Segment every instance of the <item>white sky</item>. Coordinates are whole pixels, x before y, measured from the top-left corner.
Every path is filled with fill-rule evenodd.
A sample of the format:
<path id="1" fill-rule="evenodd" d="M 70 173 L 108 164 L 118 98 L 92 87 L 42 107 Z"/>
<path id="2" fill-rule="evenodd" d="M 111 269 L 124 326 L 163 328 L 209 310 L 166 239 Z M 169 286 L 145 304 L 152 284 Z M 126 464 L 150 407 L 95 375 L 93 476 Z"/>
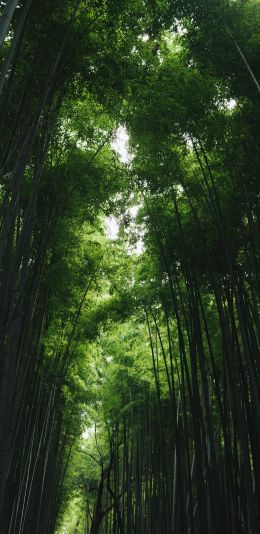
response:
<path id="1" fill-rule="evenodd" d="M 233 110 L 236 107 L 237 103 L 235 99 L 232 98 L 230 99 L 226 102 L 226 105 L 229 110 Z"/>
<path id="2" fill-rule="evenodd" d="M 107 230 L 107 237 L 112 240 L 116 240 L 118 236 L 119 228 L 119 223 L 116 217 L 112 216 L 111 217 L 107 217 L 105 218 L 105 222 Z M 143 239 L 142 241 L 141 237 L 136 243 L 135 246 L 127 247 L 127 252 L 130 254 L 134 253 L 138 255 L 142 253 L 144 249 Z M 126 212 L 130 214 L 133 224 L 139 207 L 138 205 L 130 208 Z"/>
<path id="3" fill-rule="evenodd" d="M 90 437 L 94 434 L 95 429 L 95 425 L 94 424 L 90 427 L 86 427 L 86 428 L 82 434 L 82 437 L 87 440 Z"/>
<path id="4" fill-rule="evenodd" d="M 119 230 L 119 224 L 116 218 L 117 217 L 112 216 L 111 217 L 107 217 L 105 218 L 105 222 L 107 229 L 107 235 L 109 239 L 113 240 L 117 239 L 118 234 Z"/>
<path id="5" fill-rule="evenodd" d="M 123 126 L 119 126 L 116 131 L 114 140 L 111 144 L 112 147 L 117 154 L 121 162 L 126 164 L 131 162 L 133 158 L 129 151 L 128 144 L 129 137 L 125 127 Z"/>
<path id="6" fill-rule="evenodd" d="M 112 147 L 117 154 L 121 162 L 127 164 L 131 163 L 133 156 L 130 154 L 128 144 L 129 137 L 126 128 L 123 126 L 119 126 L 117 129 L 114 140 L 111 144 Z M 116 240 L 118 236 L 119 228 L 119 223 L 116 217 L 112 216 L 105 218 L 105 222 L 107 230 L 107 234 L 108 238 L 112 240 Z M 142 239 L 139 239 L 134 247 L 128 248 L 128 253 L 130 254 L 135 253 L 140 255 L 143 250 L 143 243 Z M 137 205 L 127 209 L 127 213 L 130 214 L 133 224 L 139 207 Z"/>

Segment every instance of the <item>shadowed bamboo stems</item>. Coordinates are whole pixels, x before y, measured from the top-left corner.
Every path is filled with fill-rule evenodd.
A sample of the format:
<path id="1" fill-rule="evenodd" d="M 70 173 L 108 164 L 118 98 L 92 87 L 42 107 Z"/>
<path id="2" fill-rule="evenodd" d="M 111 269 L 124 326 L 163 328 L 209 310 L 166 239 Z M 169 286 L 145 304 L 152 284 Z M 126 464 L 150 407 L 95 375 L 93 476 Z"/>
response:
<path id="1" fill-rule="evenodd" d="M 83 431 L 85 412 L 99 402 L 99 418 L 105 454 L 97 444 L 99 477 L 95 492 L 85 486 L 82 519 L 77 518 L 73 529 L 96 534 L 220 534 L 258 534 L 260 510 L 259 248 L 259 218 L 257 136 L 258 65 L 253 2 L 171 2 L 105 2 L 24 0 L 16 13 L 16 0 L 7 0 L 0 21 L 1 70 L 0 75 L 0 262 L 0 531 L 4 534 L 53 534 L 73 476 L 69 473 L 75 457 L 74 445 Z M 124 263 L 121 239 L 134 224 L 123 211 L 127 194 L 132 202 L 143 197 L 140 215 L 145 251 Z M 121 165 L 109 144 L 121 122 L 128 130 L 134 157 L 129 165 Z M 110 214 L 111 205 L 122 220 L 118 243 L 106 245 L 106 237 L 99 231 L 101 218 Z M 112 324 L 117 323 L 116 347 L 106 365 L 99 354 L 94 365 L 91 342 L 110 347 Z M 128 340 L 123 324 L 127 315 L 133 339 Z"/>
<path id="2" fill-rule="evenodd" d="M 184 188 L 194 220 L 205 246 L 206 264 L 209 271 L 207 294 L 193 265 L 177 199 L 173 195 L 173 207 L 182 244 L 180 263 L 177 270 L 172 262 L 170 242 L 155 214 L 146 197 L 145 202 L 162 267 L 167 274 L 171 307 L 170 312 L 162 299 L 160 309 L 145 305 L 145 311 L 155 388 L 152 406 L 147 404 L 148 413 L 155 415 L 158 409 L 157 428 L 135 417 L 135 441 L 133 470 L 135 511 L 134 532 L 156 532 L 159 527 L 161 532 L 202 532 L 206 528 L 207 532 L 217 533 L 221 530 L 232 533 L 239 531 L 256 533 L 258 528 L 258 434 L 259 380 L 257 357 L 259 352 L 256 310 L 258 299 L 247 279 L 250 264 L 245 254 L 245 269 L 236 267 L 230 242 L 226 237 L 228 231 L 217 189 L 204 148 L 199 144 L 204 162 L 197 151 L 197 156 L 206 185 L 207 201 L 221 242 L 224 267 L 222 274 L 211 271 L 212 259 L 207 236 L 193 199 L 184 183 Z M 146 454 L 140 444 L 140 428 L 142 424 L 145 435 L 149 434 L 150 445 Z M 212 337 L 213 328 L 220 334 L 220 344 L 218 349 Z M 172 342 L 177 335 L 179 349 L 177 358 Z M 243 246 L 254 252 L 254 243 L 249 240 Z M 158 495 L 163 496 L 165 509 L 158 500 Z M 125 507 L 124 516 L 130 513 L 130 508 Z M 144 521 L 140 527 L 140 514 Z M 209 298 L 211 302 L 211 312 L 208 306 Z M 168 419 L 168 409 L 172 413 Z M 210 187 L 206 173 L 211 181 Z"/>

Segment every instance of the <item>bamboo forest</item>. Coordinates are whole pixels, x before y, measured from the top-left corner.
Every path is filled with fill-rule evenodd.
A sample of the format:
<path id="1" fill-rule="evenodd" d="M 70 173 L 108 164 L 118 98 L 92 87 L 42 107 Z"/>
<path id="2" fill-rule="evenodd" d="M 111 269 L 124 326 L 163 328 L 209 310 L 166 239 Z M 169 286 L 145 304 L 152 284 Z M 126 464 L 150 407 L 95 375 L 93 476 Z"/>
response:
<path id="1" fill-rule="evenodd" d="M 260 533 L 260 186 L 260 0 L 0 0 L 0 478 L 0 534 L 256 534 Z"/>

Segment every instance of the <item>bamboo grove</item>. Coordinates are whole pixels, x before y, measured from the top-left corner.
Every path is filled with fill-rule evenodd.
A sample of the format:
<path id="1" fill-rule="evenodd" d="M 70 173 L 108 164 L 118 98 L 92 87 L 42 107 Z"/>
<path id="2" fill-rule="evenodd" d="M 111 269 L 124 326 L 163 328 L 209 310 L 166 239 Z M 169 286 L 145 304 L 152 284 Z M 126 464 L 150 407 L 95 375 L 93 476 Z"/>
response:
<path id="1" fill-rule="evenodd" d="M 8 0 L 1 3 L 0 28 L 0 339 L 0 534 L 258 534 L 260 525 L 259 237 L 260 222 L 259 191 L 260 4 L 258 0 L 103 0 Z M 125 162 L 116 147 L 122 129 L 129 140 Z M 106 221 L 116 220 L 120 231 L 114 241 L 107 236 Z"/>

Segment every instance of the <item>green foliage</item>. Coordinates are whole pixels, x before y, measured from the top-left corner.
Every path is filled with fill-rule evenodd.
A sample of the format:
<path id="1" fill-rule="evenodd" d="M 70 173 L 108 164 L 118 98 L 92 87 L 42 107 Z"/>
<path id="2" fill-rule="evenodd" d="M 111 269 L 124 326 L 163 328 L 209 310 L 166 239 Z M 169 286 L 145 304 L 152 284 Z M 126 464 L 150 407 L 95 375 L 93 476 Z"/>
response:
<path id="1" fill-rule="evenodd" d="M 1 349 L 0 463 L 0 532 L 69 533 L 91 530 L 98 514 L 100 533 L 203 532 L 257 533 L 259 524 L 259 461 L 258 457 L 259 345 L 259 168 L 258 145 L 259 121 L 257 81 L 259 73 L 259 1 L 136 0 L 79 2 L 42 0 L 33 2 L 20 34 L 20 9 L 15 12 L 9 37 L 1 50 L 2 92 L 0 99 L 1 213 L 0 249 Z M 124 165 L 112 147 L 119 126 L 127 128 L 132 161 Z M 116 216 L 120 227 L 117 240 L 109 240 L 105 231 L 106 217 Z M 141 239 L 144 247 L 140 255 L 133 247 Z M 131 215 L 133 205 L 139 206 L 136 218 Z M 9 69 L 3 71 L 9 57 Z"/>

